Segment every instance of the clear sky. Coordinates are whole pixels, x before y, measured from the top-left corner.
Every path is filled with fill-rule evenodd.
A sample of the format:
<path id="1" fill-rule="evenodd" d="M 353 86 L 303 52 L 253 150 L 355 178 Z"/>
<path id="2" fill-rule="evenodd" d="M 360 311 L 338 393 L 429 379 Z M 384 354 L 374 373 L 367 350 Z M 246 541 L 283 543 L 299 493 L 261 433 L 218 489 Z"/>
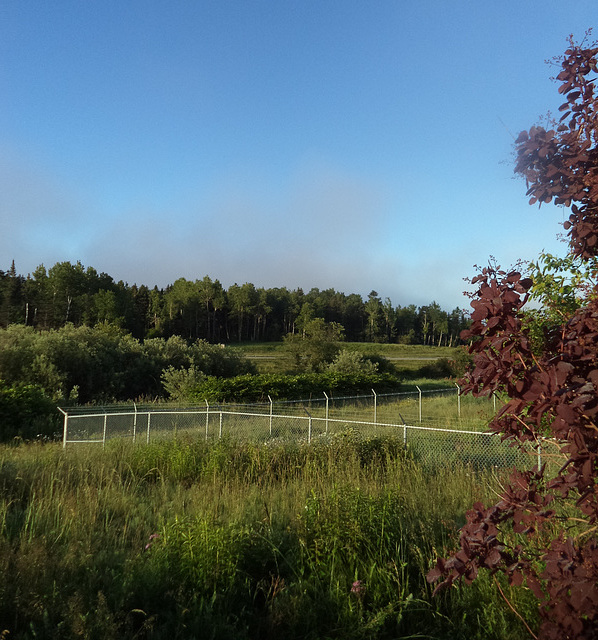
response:
<path id="1" fill-rule="evenodd" d="M 566 247 L 555 240 L 566 212 L 553 206 L 529 207 L 523 181 L 513 178 L 512 137 L 561 104 L 547 59 L 564 52 L 570 32 L 580 39 L 598 16 L 597 1 L 506 0 L 499 2 L 432 0 L 168 0 L 35 1 L 5 0 L 0 5 L 0 269 L 7 270 L 14 258 L 18 273 L 27 274 L 40 264 L 77 260 L 129 283 L 165 286 L 179 277 L 219 279 L 225 287 L 246 282 L 265 287 L 331 288 L 365 296 L 373 289 L 396 305 L 440 303 L 443 308 L 466 307 L 463 280 L 492 255 L 503 265 L 536 256 L 541 249 L 563 253 Z"/>

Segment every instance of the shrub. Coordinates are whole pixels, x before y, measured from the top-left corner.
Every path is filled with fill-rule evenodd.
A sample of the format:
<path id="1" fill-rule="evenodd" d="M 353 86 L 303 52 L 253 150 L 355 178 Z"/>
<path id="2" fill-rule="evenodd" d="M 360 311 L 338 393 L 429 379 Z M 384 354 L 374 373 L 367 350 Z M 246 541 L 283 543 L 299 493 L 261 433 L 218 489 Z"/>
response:
<path id="1" fill-rule="evenodd" d="M 332 362 L 327 366 L 327 371 L 346 374 L 375 374 L 378 370 L 378 365 L 358 352 L 347 349 L 341 349 Z"/>
<path id="2" fill-rule="evenodd" d="M 369 373 L 356 373 L 348 374 L 328 371 L 323 373 L 310 373 L 295 375 L 273 374 L 247 375 L 225 378 L 208 377 L 193 390 L 188 399 L 193 402 L 202 402 L 206 400 L 211 402 L 238 401 L 250 402 L 267 401 L 269 395 L 273 399 L 296 399 L 307 398 L 313 395 L 321 396 L 323 391 L 335 395 L 348 395 L 363 392 L 370 392 L 373 387 L 381 391 L 397 390 L 400 386 L 400 379 L 389 374 Z"/>
<path id="3" fill-rule="evenodd" d="M 177 335 L 166 340 L 159 338 L 147 340 L 143 344 L 118 327 L 102 323 L 92 328 L 85 326 L 78 327 L 68 324 L 57 330 L 37 332 L 31 327 L 12 325 L 0 331 L 0 376 L 11 384 L 36 384 L 57 402 L 76 399 L 81 403 L 129 399 L 141 396 L 160 396 L 176 387 L 172 373 L 165 375 L 169 388 L 162 387 L 161 376 L 168 369 L 187 372 L 177 374 L 179 379 L 185 375 L 189 378 L 200 374 L 222 376 L 236 375 L 253 372 L 252 364 L 235 350 L 210 344 L 202 339 L 190 344 Z"/>
<path id="4" fill-rule="evenodd" d="M 516 140 L 517 162 L 515 171 L 526 179 L 530 204 L 552 202 L 572 209 L 564 228 L 568 230 L 569 258 L 564 261 L 543 256 L 543 266 L 532 268 L 534 278 L 524 278 L 518 270 L 504 271 L 493 261 L 470 281 L 476 288 L 471 304 L 473 309 L 471 328 L 461 333 L 462 339 L 471 341 L 469 351 L 474 361 L 462 390 L 481 397 L 501 392 L 507 401 L 488 425 L 492 431 L 520 446 L 551 447 L 557 466 L 539 463 L 532 470 L 515 471 L 501 487 L 494 504 L 474 503 L 460 532 L 460 549 L 451 558 L 439 560 L 428 576 L 430 583 L 442 578 L 436 593 L 462 579 L 468 584 L 484 571 L 504 574 L 511 585 L 525 584 L 536 597 L 542 622 L 537 637 L 552 640 L 569 638 L 588 639 L 598 637 L 598 546 L 596 535 L 598 516 L 598 437 L 596 423 L 598 412 L 598 286 L 596 282 L 598 259 L 598 193 L 596 175 L 598 156 L 598 101 L 594 89 L 598 64 L 598 43 L 576 45 L 571 36 L 557 79 L 566 101 L 559 107 L 561 124 L 549 131 L 538 125 L 522 132 Z M 525 306 L 531 296 L 542 305 L 539 313 L 526 317 Z M 571 284 L 563 276 L 573 268 Z"/>
<path id="5" fill-rule="evenodd" d="M 194 365 L 186 369 L 176 369 L 171 366 L 164 370 L 161 377 L 163 386 L 171 401 L 180 401 L 186 399 L 193 390 L 199 384 L 205 379 L 205 375 Z"/>
<path id="6" fill-rule="evenodd" d="M 42 389 L 33 385 L 25 385 L 21 384 L 11 385 L 5 381 L 0 379 L 0 441 L 6 442 L 16 437 L 28 439 L 40 436 L 52 436 L 58 428 L 58 414 L 56 406 L 44 393 Z"/>

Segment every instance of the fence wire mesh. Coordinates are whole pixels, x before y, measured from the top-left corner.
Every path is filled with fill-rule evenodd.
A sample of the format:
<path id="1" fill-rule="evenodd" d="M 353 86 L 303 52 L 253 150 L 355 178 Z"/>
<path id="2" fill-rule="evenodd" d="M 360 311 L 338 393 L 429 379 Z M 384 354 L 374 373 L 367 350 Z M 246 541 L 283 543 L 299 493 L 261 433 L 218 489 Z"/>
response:
<path id="1" fill-rule="evenodd" d="M 376 394 L 333 398 L 326 396 L 296 401 L 281 401 L 253 404 L 210 405 L 186 408 L 136 406 L 132 407 L 112 406 L 91 410 L 83 408 L 64 410 L 63 444 L 99 443 L 104 445 L 108 439 L 125 438 L 138 443 L 146 443 L 158 439 L 185 437 L 214 441 L 223 437 L 258 442 L 308 442 L 335 437 L 350 430 L 365 439 L 386 434 L 401 439 L 407 451 L 417 459 L 436 465 L 446 465 L 457 461 L 475 466 L 510 466 L 529 467 L 541 461 L 539 452 L 531 446 L 527 451 L 516 448 L 485 432 L 486 425 L 496 408 L 494 401 L 460 397 L 455 388 L 388 394 Z"/>

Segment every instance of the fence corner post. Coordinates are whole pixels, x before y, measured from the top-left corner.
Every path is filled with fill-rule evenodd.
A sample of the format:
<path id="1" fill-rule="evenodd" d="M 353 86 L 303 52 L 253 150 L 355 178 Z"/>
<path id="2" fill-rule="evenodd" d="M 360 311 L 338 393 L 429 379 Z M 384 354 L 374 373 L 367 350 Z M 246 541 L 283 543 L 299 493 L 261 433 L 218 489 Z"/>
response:
<path id="1" fill-rule="evenodd" d="M 458 417 L 461 418 L 461 389 L 460 387 L 456 382 L 455 385 L 457 388 L 458 409 Z"/>
<path id="2" fill-rule="evenodd" d="M 422 391 L 418 385 L 415 385 L 419 393 L 419 423 L 423 422 L 422 421 Z"/>

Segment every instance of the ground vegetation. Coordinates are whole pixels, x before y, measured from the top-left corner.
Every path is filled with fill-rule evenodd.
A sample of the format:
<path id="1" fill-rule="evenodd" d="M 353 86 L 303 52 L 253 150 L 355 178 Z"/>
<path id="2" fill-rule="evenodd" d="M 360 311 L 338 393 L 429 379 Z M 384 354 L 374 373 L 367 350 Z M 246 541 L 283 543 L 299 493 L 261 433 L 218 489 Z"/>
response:
<path id="1" fill-rule="evenodd" d="M 17 640 L 93 639 L 153 640 L 179 638 L 297 639 L 340 638 L 388 640 L 399 637 L 428 637 L 456 640 L 464 639 L 518 640 L 527 636 L 524 626 L 497 594 L 491 579 L 481 579 L 469 590 L 453 590 L 435 599 L 424 577 L 433 555 L 448 549 L 469 503 L 489 499 L 497 477 L 492 469 L 478 471 L 457 463 L 434 472 L 406 455 L 401 438 L 381 437 L 363 438 L 351 430 L 325 441 L 314 443 L 255 445 L 225 440 L 209 443 L 180 439 L 135 446 L 119 441 L 109 442 L 105 449 L 92 446 L 62 450 L 61 445 L 39 443 L 0 445 L 0 635 Z M 528 591 L 503 582 L 502 587 L 509 600 L 533 623 L 535 611 Z"/>

